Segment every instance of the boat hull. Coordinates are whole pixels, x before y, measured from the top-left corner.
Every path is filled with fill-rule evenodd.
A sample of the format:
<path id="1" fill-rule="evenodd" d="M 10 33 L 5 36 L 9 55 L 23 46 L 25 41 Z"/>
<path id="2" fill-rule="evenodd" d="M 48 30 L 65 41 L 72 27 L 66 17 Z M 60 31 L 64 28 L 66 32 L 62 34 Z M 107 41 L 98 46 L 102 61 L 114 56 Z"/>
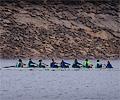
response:
<path id="1" fill-rule="evenodd" d="M 35 71 L 33 70 L 42 71 L 81 71 L 79 70 L 86 71 L 94 71 L 107 70 L 111 70 L 120 71 L 120 69 L 118 68 L 82 68 L 84 67 L 80 68 L 49 68 L 51 67 L 45 68 L 40 68 L 34 67 L 36 68 L 32 68 L 22 67 L 24 68 L 18 67 L 20 68 L 14 67 L 3 67 L 5 68 L 1 68 L 0 70 L 24 70 Z"/>

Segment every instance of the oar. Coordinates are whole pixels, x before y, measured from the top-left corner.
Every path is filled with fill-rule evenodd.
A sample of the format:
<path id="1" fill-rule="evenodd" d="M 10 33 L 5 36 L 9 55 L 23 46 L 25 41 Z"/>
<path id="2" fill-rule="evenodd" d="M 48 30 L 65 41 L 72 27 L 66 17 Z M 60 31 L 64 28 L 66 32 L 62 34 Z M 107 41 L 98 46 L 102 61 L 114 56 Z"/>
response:
<path id="1" fill-rule="evenodd" d="M 3 68 L 7 68 L 14 67 L 16 66 L 7 66 L 5 67 L 1 67 Z"/>
<path id="2" fill-rule="evenodd" d="M 82 64 L 81 63 L 80 68 L 85 66 Z"/>

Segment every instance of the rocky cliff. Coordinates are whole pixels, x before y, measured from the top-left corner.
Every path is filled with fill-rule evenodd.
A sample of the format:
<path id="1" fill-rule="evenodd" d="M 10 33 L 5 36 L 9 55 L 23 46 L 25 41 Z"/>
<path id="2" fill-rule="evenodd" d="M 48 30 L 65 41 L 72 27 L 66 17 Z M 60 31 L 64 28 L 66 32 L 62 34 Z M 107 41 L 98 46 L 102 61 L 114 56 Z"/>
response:
<path id="1" fill-rule="evenodd" d="M 61 2 L 57 3 L 52 2 L 46 5 L 38 3 L 32 3 L 24 1 L 19 2 L 11 2 L 13 3 L 5 2 L 0 6 L 0 33 L 1 37 L 0 42 L 0 58 L 29 58 L 27 57 L 35 58 L 45 58 L 43 59 L 55 58 L 72 59 L 77 58 L 81 59 L 86 58 L 97 59 L 95 58 L 110 59 L 120 59 L 120 43 L 119 22 L 120 24 L 119 17 L 119 10 L 120 6 L 116 3 L 101 3 L 103 2 L 96 3 L 88 2 L 80 4 L 65 4 Z"/>

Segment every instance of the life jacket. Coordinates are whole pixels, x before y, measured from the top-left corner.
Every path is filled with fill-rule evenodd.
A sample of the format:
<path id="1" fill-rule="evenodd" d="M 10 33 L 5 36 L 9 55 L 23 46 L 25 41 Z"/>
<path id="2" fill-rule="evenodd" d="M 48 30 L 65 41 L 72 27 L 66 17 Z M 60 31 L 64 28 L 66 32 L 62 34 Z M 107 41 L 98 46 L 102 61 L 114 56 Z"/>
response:
<path id="1" fill-rule="evenodd" d="M 99 66 L 98 61 L 95 66 L 95 68 L 99 68 Z"/>
<path id="2" fill-rule="evenodd" d="M 77 67 L 79 65 L 77 64 L 81 64 L 76 61 L 74 61 L 72 67 Z"/>
<path id="3" fill-rule="evenodd" d="M 72 67 L 75 67 L 76 62 L 74 60 Z"/>
<path id="4" fill-rule="evenodd" d="M 111 64 L 107 64 L 107 67 L 105 68 L 113 68 Z"/>
<path id="5" fill-rule="evenodd" d="M 20 67 L 21 64 L 19 63 L 21 62 L 17 62 L 16 67 Z"/>
<path id="6" fill-rule="evenodd" d="M 77 63 L 75 62 L 74 60 L 73 64 Z"/>
<path id="7" fill-rule="evenodd" d="M 38 66 L 36 67 L 41 67 L 42 63 L 41 65 L 41 62 L 38 62 Z"/>
<path id="8" fill-rule="evenodd" d="M 27 63 L 27 67 L 31 67 L 31 62 L 29 60 Z"/>
<path id="9" fill-rule="evenodd" d="M 50 64 L 51 65 L 49 66 L 54 68 L 54 64 L 56 64 L 52 61 Z"/>
<path id="10" fill-rule="evenodd" d="M 84 67 L 87 68 L 88 68 L 88 62 L 86 60 L 84 63 Z"/>
<path id="11" fill-rule="evenodd" d="M 65 62 L 61 62 L 61 67 L 63 67 L 64 68 L 67 63 Z"/>

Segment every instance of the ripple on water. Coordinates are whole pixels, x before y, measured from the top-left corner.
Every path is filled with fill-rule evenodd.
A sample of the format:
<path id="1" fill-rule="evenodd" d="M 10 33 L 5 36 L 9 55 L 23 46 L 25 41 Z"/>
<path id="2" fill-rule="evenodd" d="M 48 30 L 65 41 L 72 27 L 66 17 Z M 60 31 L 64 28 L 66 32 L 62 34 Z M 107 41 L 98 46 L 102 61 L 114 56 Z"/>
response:
<path id="1" fill-rule="evenodd" d="M 10 90 L 1 90 L 4 92 L 8 92 Z"/>

